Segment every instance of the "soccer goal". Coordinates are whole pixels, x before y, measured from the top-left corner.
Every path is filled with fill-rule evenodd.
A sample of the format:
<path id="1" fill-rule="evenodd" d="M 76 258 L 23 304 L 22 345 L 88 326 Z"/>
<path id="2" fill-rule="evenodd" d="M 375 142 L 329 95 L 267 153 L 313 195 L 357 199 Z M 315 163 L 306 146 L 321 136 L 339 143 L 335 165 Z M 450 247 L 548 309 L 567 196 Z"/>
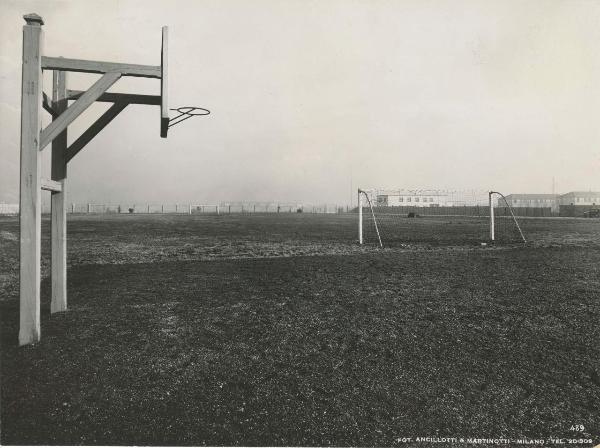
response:
<path id="1" fill-rule="evenodd" d="M 416 243 L 428 245 L 458 245 L 527 242 L 518 215 L 502 193 L 494 191 L 481 191 L 475 190 L 459 191 L 437 190 L 365 190 L 359 189 L 357 213 L 358 217 L 358 240 L 360 244 L 375 245 L 382 247 L 388 247 Z"/>

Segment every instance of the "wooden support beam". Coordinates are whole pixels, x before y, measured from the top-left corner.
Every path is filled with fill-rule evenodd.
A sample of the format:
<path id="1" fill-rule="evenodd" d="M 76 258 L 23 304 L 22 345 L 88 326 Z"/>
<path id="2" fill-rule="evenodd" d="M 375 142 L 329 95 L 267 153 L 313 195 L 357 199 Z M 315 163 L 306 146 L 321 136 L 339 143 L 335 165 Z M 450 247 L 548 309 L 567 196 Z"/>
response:
<path id="1" fill-rule="evenodd" d="M 62 182 L 60 182 L 50 179 L 46 179 L 42 178 L 40 181 L 40 186 L 41 190 L 49 191 L 54 192 L 62 192 L 63 190 L 63 186 Z"/>
<path id="2" fill-rule="evenodd" d="M 81 135 L 77 140 L 70 145 L 66 151 L 66 162 L 68 162 L 108 124 L 129 104 L 127 103 L 115 103 L 84 132 Z"/>
<path id="3" fill-rule="evenodd" d="M 122 76 L 117 72 L 111 72 L 105 74 L 97 81 L 74 103 L 70 106 L 57 118 L 41 132 L 40 141 L 40 150 L 44 149 L 53 139 L 66 129 L 69 124 L 71 123 L 92 104 L 109 88 Z"/>
<path id="4" fill-rule="evenodd" d="M 19 346 L 38 342 L 41 336 L 40 317 L 40 273 L 41 251 L 41 190 L 40 185 L 41 163 L 41 154 L 39 150 L 41 121 L 42 87 L 41 51 L 43 42 L 42 18 L 34 14 L 25 15 L 26 24 L 23 28 L 22 77 L 20 172 L 20 312 Z"/>
<path id="5" fill-rule="evenodd" d="M 53 117 L 57 114 L 56 113 L 54 109 L 53 109 L 47 96 L 46 93 L 43 92 L 43 102 L 42 104 L 44 109 Z"/>
<path id="6" fill-rule="evenodd" d="M 97 61 L 73 59 L 57 57 L 52 57 L 42 56 L 42 69 L 56 70 L 76 72 L 103 74 L 113 72 L 118 72 L 123 76 L 144 77 L 148 78 L 161 79 L 161 66 L 155 66 Z"/>
<path id="7" fill-rule="evenodd" d="M 67 128 L 56 136 L 52 142 L 51 153 L 51 182 L 60 186 L 60 190 L 54 190 L 51 196 L 51 313 L 67 311 L 67 206 L 66 189 L 67 165 L 66 153 L 67 149 Z M 52 107 L 57 113 L 55 120 L 68 109 L 67 91 L 66 87 L 67 81 L 67 72 L 55 70 L 53 74 L 53 80 Z"/>
<path id="8" fill-rule="evenodd" d="M 142 95 L 138 94 L 114 93 L 108 92 L 101 95 L 96 101 L 101 102 L 136 104 L 149 105 L 161 105 L 161 99 L 159 95 Z M 68 100 L 76 100 L 84 94 L 84 91 L 74 90 L 67 90 L 67 94 Z"/>

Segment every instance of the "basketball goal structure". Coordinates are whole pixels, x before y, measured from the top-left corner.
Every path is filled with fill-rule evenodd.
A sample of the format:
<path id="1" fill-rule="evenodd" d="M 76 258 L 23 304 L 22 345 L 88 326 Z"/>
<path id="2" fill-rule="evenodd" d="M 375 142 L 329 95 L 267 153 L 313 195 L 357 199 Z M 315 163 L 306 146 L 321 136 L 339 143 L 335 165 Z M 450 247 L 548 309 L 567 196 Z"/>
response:
<path id="1" fill-rule="evenodd" d="M 67 165 L 81 150 L 125 108 L 131 104 L 160 106 L 160 137 L 167 138 L 169 128 L 195 115 L 206 115 L 210 113 L 207 109 L 188 106 L 172 109 L 168 108 L 168 27 L 163 27 L 160 65 L 143 65 L 85 60 L 47 56 L 43 54 L 43 20 L 37 13 L 24 15 L 25 23 L 23 29 L 20 163 L 20 304 L 19 346 L 38 342 L 41 336 L 40 317 L 41 205 L 41 190 L 51 191 L 51 314 L 67 310 L 66 247 L 66 214 L 67 210 L 66 191 Z M 140 77 L 160 80 L 160 95 L 145 95 L 125 93 L 109 93 L 108 89 L 123 77 Z M 69 145 L 67 138 L 67 127 L 95 102 L 105 102 L 112 105 L 94 123 Z M 100 78 L 85 91 L 68 90 L 67 72 L 78 72 L 99 74 Z M 51 146 L 51 179 L 41 178 L 41 153 L 47 146 Z M 43 90 L 43 71 L 53 71 L 51 97 Z M 43 129 L 41 119 L 43 109 L 52 116 L 52 122 Z M 168 115 L 170 110 L 175 110 L 179 114 L 172 118 Z"/>

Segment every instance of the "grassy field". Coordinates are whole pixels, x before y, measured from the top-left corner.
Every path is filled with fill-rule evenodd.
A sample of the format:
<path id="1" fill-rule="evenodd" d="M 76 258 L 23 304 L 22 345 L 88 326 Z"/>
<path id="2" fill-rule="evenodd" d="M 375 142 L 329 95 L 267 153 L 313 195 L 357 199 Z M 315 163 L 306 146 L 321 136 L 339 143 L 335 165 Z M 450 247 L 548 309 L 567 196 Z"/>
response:
<path id="1" fill-rule="evenodd" d="M 401 437 L 477 437 L 586 438 L 600 444 L 600 221 L 589 219 L 530 219 L 525 225 L 529 243 L 481 247 L 476 237 L 443 239 L 467 224 L 461 221 L 397 220 L 398 230 L 409 236 L 406 243 L 383 249 L 356 245 L 356 221 L 353 215 L 261 214 L 208 216 L 69 216 L 69 312 L 49 316 L 49 221 L 43 222 L 42 342 L 18 349 L 18 219 L 0 216 L 1 406 L 1 444 L 218 445 L 396 445 Z M 584 425 L 583 432 L 571 431 L 571 425 Z"/>

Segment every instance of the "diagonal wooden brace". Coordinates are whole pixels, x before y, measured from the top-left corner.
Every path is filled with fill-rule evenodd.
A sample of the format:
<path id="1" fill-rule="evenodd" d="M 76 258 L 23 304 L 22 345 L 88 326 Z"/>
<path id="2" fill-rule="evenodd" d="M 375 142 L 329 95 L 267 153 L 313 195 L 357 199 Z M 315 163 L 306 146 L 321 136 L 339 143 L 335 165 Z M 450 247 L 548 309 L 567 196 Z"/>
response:
<path id="1" fill-rule="evenodd" d="M 53 121 L 41 132 L 39 148 L 40 152 L 46 146 L 80 115 L 104 93 L 121 77 L 121 73 L 117 72 L 110 72 L 105 74 L 97 81 L 76 101 L 70 106 L 58 117 Z"/>
<path id="2" fill-rule="evenodd" d="M 84 132 L 81 134 L 79 138 L 68 147 L 66 155 L 66 161 L 68 162 L 88 143 L 105 127 L 129 104 L 125 102 L 119 102 L 114 104 L 101 116 Z"/>

